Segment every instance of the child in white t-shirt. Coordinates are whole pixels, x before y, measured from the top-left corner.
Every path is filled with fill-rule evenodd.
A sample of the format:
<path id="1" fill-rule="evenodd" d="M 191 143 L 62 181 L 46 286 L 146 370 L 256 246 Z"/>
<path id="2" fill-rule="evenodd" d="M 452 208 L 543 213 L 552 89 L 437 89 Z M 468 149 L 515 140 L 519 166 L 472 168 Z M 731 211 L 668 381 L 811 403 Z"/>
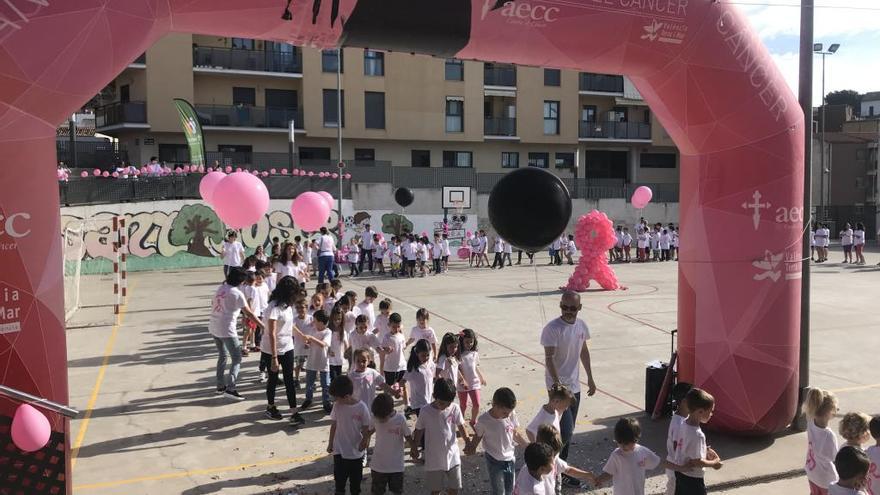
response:
<path id="1" fill-rule="evenodd" d="M 399 396 L 399 389 L 394 389 L 387 384 L 382 374 L 374 369 L 367 366 L 369 355 L 368 351 L 361 349 L 353 350 L 352 360 L 354 369 L 349 371 L 348 375 L 351 379 L 354 385 L 354 397 L 362 402 L 371 404 L 376 395 L 376 389 L 379 388 L 388 394 Z"/>
<path id="2" fill-rule="evenodd" d="M 631 262 L 631 247 L 633 240 L 632 236 L 629 232 L 628 227 L 624 227 L 623 231 L 622 240 L 622 244 L 624 256 L 624 262 Z"/>
<path id="3" fill-rule="evenodd" d="M 295 332 L 294 337 L 294 387 L 299 389 L 299 379 L 300 373 L 304 366 L 306 361 L 309 349 L 308 342 Z M 313 321 L 313 316 L 308 313 L 307 305 L 304 299 L 296 301 L 294 308 L 297 314 L 294 318 L 294 323 L 301 331 L 304 335 L 311 335 L 314 328 Z"/>
<path id="4" fill-rule="evenodd" d="M 569 265 L 574 265 L 574 259 L 577 255 L 577 247 L 574 239 L 574 235 L 569 234 L 568 238 L 568 242 L 565 248 L 566 250 L 565 256 L 567 261 Z"/>
<path id="5" fill-rule="evenodd" d="M 385 268 L 384 261 L 386 253 L 388 247 L 384 240 L 380 240 L 378 233 L 374 238 L 374 251 L 373 256 L 377 271 L 379 275 L 385 275 Z"/>
<path id="6" fill-rule="evenodd" d="M 428 241 L 427 237 L 423 237 L 418 241 L 419 251 L 419 265 L 421 277 L 425 277 L 427 274 L 427 263 L 430 258 L 430 253 L 431 247 Z"/>
<path id="7" fill-rule="evenodd" d="M 424 308 L 420 308 L 416 313 L 417 325 L 412 328 L 405 346 L 408 346 L 419 340 L 425 339 L 430 344 L 432 353 L 431 356 L 433 360 L 437 355 L 437 342 L 436 335 L 433 329 L 428 325 L 430 317 L 428 310 Z"/>
<path id="8" fill-rule="evenodd" d="M 463 414 L 467 411 L 468 399 L 471 403 L 471 411 L 469 423 L 473 427 L 479 415 L 480 407 L 480 392 L 486 381 L 481 372 L 479 365 L 479 358 L 477 337 L 473 330 L 467 328 L 462 330 L 459 336 L 459 356 L 461 375 L 461 381 L 457 388 L 459 400 Z"/>
<path id="9" fill-rule="evenodd" d="M 354 398 L 352 381 L 347 375 L 340 375 L 333 380 L 329 388 L 330 394 L 336 399 L 330 415 L 331 421 L 327 452 L 332 454 L 334 459 L 334 477 L 336 493 L 345 493 L 347 483 L 351 493 L 360 493 L 360 485 L 362 480 L 363 466 L 372 420 L 369 408 L 361 401 Z"/>
<path id="10" fill-rule="evenodd" d="M 475 433 L 471 444 L 466 447 L 465 454 L 470 455 L 476 452 L 476 447 L 483 442 L 490 488 L 492 495 L 502 495 L 511 494 L 514 486 L 515 452 L 515 445 L 528 445 L 528 441 L 519 431 L 519 424 L 515 409 L 517 400 L 514 393 L 510 388 L 503 387 L 496 390 L 493 395 L 491 408 L 480 416 L 474 428 Z"/>
<path id="11" fill-rule="evenodd" d="M 394 401 L 388 394 L 379 394 L 372 402 L 371 409 L 373 417 L 372 428 L 368 435 L 375 435 L 375 443 L 370 463 L 371 473 L 372 493 L 385 493 L 386 488 L 393 494 L 404 494 L 405 444 L 413 445 L 412 433 L 404 416 L 394 410 Z"/>
<path id="12" fill-rule="evenodd" d="M 560 384 L 555 384 L 549 389 L 548 396 L 548 402 L 540 408 L 534 418 L 528 425 L 526 429 L 528 438 L 532 442 L 536 441 L 538 429 L 542 424 L 549 424 L 553 426 L 558 430 L 560 426 L 561 415 L 569 408 L 574 399 L 574 396 L 569 388 Z"/>
<path id="13" fill-rule="evenodd" d="M 402 334 L 401 329 L 401 319 L 400 315 L 396 313 L 391 313 L 388 319 L 388 333 L 382 341 L 382 345 L 379 350 L 383 360 L 381 368 L 384 374 L 386 383 L 391 385 L 400 384 L 402 380 L 407 367 L 407 361 L 405 357 L 405 339 Z M 403 391 L 404 404 L 408 404 L 408 393 L 404 386 Z"/>
<path id="14" fill-rule="evenodd" d="M 594 479 L 597 487 L 611 481 L 613 482 L 613 495 L 645 495 L 645 473 L 656 468 L 661 465 L 661 458 L 652 451 L 638 443 L 641 431 L 639 423 L 633 418 L 620 418 L 614 428 L 614 438 L 618 446 L 609 457 L 603 469 L 603 473 Z M 663 462 L 665 466 L 669 462 Z"/>
<path id="15" fill-rule="evenodd" d="M 862 449 L 863 444 L 869 442 L 871 438 L 869 428 L 871 417 L 864 413 L 858 412 L 851 412 L 845 414 L 841 420 L 839 426 L 839 432 L 842 438 L 846 440 L 845 445 L 847 445 Z"/>
<path id="16" fill-rule="evenodd" d="M 460 371 L 460 364 L 457 357 L 458 353 L 459 340 L 457 335 L 447 332 L 441 340 L 437 362 L 437 377 L 451 380 L 454 384 L 459 385 L 463 383 Z"/>
<path id="17" fill-rule="evenodd" d="M 432 394 L 434 401 L 420 409 L 415 426 L 415 431 L 411 454 L 414 461 L 419 459 L 418 445 L 424 438 L 424 462 L 426 487 L 434 495 L 439 495 L 443 490 L 448 495 L 457 495 L 462 488 L 461 479 L 460 452 L 457 440 L 456 431 L 467 445 L 471 440 L 464 427 L 464 420 L 458 405 L 454 403 L 455 395 L 455 386 L 450 380 L 440 379 L 434 385 Z"/>
<path id="18" fill-rule="evenodd" d="M 352 238 L 351 240 L 347 257 L 347 260 L 349 264 L 350 272 L 350 277 L 357 277 L 359 274 L 358 265 L 360 252 L 360 248 L 358 242 L 356 238 Z"/>
<path id="19" fill-rule="evenodd" d="M 407 361 L 406 371 L 399 383 L 406 385 L 408 389 L 409 404 L 405 411 L 405 416 L 409 417 L 413 413 L 418 415 L 420 409 L 428 405 L 431 399 L 436 373 L 436 364 L 430 358 L 430 349 L 426 340 L 419 340 L 411 350 L 410 355 Z"/>
<path id="20" fill-rule="evenodd" d="M 687 403 L 684 399 L 692 387 L 689 383 L 680 382 L 672 388 L 672 397 L 676 408 L 670 420 L 666 442 L 667 454 L 666 461 L 673 462 L 676 451 L 678 434 L 680 427 L 686 420 L 689 414 Z M 666 489 L 666 495 L 675 495 L 675 472 L 671 469 L 666 469 L 665 473 L 667 478 Z"/>
<path id="21" fill-rule="evenodd" d="M 838 409 L 837 399 L 833 394 L 817 388 L 810 388 L 803 406 L 807 421 L 807 432 L 808 448 L 805 465 L 805 469 L 811 493 L 818 493 L 827 492 L 830 485 L 838 480 L 837 472 L 834 466 L 834 458 L 838 450 L 837 438 L 833 430 L 829 427 L 829 423 Z"/>
<path id="22" fill-rule="evenodd" d="M 552 476 L 555 460 L 551 447 L 543 443 L 531 443 L 524 450 L 524 464 L 517 475 L 513 495 L 555 495 L 555 491 L 550 491 L 549 480 Z"/>
<path id="23" fill-rule="evenodd" d="M 867 485 L 870 466 L 870 460 L 866 454 L 860 449 L 856 447 L 847 445 L 840 450 L 835 457 L 834 463 L 840 478 L 836 483 L 833 483 L 829 486 L 828 495 L 866 495 L 866 492 L 861 489 Z"/>
<path id="24" fill-rule="evenodd" d="M 692 388 L 685 398 L 690 413 L 687 420 L 679 428 L 676 444 L 676 452 L 674 464 L 680 466 L 689 466 L 689 468 L 676 471 L 676 494 L 705 494 L 704 468 L 709 467 L 720 469 L 723 465 L 721 459 L 715 451 L 707 447 L 705 436 L 702 431 L 700 425 L 709 421 L 714 413 L 715 401 L 713 397 L 702 389 Z"/>
<path id="25" fill-rule="evenodd" d="M 355 324 L 355 330 L 349 338 L 352 352 L 359 350 L 365 351 L 368 358 L 368 366 L 374 370 L 376 367 L 376 360 L 377 350 L 382 344 L 377 335 L 371 331 L 368 331 L 367 316 L 362 314 L 356 317 Z"/>
<path id="26" fill-rule="evenodd" d="M 375 325 L 375 332 L 380 343 L 384 343 L 385 339 L 389 332 L 389 321 L 391 306 L 391 301 L 386 298 L 379 302 L 379 315 L 376 316 Z M 384 364 L 385 354 L 380 351 L 379 354 L 379 370 L 384 372 Z"/>
<path id="27" fill-rule="evenodd" d="M 563 446 L 561 436 L 558 428 L 550 424 L 542 424 L 538 429 L 536 437 L 536 442 L 548 445 L 551 449 L 553 456 L 553 465 L 550 475 L 544 478 L 545 486 L 548 494 L 553 494 L 557 493 L 557 484 L 563 475 L 572 478 L 590 483 L 594 482 L 595 478 L 592 473 L 570 465 L 559 457 L 560 452 Z"/>
<path id="28" fill-rule="evenodd" d="M 871 465 L 867 481 L 867 487 L 870 494 L 880 494 L 880 416 L 874 416 L 869 423 L 869 428 L 871 435 L 876 444 L 867 448 L 865 452 L 869 459 Z"/>

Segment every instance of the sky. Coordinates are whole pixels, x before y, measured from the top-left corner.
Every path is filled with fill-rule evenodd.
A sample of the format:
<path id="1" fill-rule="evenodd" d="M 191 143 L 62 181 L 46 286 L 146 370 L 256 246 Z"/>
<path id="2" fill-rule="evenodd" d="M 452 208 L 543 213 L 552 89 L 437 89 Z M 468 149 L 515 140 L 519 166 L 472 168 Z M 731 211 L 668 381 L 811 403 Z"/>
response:
<path id="1" fill-rule="evenodd" d="M 826 48 L 833 43 L 839 43 L 841 47 L 836 54 L 825 57 L 825 83 L 826 93 L 837 90 L 850 89 L 863 93 L 871 91 L 880 91 L 880 10 L 880 0 L 815 0 L 814 42 L 823 43 Z M 724 2 L 737 4 L 743 10 L 769 50 L 793 91 L 797 95 L 800 13 L 799 0 L 720 0 Z M 816 55 L 814 59 L 814 107 L 821 103 L 822 57 Z"/>

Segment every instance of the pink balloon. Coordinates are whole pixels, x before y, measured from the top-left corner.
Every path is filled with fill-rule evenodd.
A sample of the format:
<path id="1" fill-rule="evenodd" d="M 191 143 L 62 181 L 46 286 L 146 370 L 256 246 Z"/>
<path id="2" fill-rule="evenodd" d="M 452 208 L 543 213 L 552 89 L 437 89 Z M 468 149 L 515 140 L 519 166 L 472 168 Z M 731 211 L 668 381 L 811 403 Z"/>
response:
<path id="1" fill-rule="evenodd" d="M 101 175 L 102 177 L 106 178 L 110 176 L 110 175 L 108 171 L 104 171 Z"/>
<path id="2" fill-rule="evenodd" d="M 339 174 L 337 173 L 332 173 L 331 177 L 334 179 L 338 179 L 339 178 Z"/>
<path id="3" fill-rule="evenodd" d="M 652 198 L 652 191 L 649 187 L 645 186 L 639 186 L 634 192 L 631 199 L 631 203 L 636 209 L 641 209 L 648 205 Z"/>
<path id="4" fill-rule="evenodd" d="M 180 175 L 183 171 L 181 167 L 177 167 L 174 169 L 174 173 Z"/>
<path id="5" fill-rule="evenodd" d="M 80 175 L 80 177 L 85 178 L 87 178 L 89 174 L 85 171 L 82 171 Z"/>
<path id="6" fill-rule="evenodd" d="M 277 172 L 278 171 L 274 168 L 271 168 L 269 171 L 270 174 L 275 175 Z"/>
<path id="7" fill-rule="evenodd" d="M 184 165 L 182 168 L 183 173 L 189 173 L 190 171 L 190 166 L 188 165 Z"/>
<path id="8" fill-rule="evenodd" d="M 205 169 L 204 165 L 200 165 L 198 168 L 198 172 L 201 173 L 205 173 Z M 192 168 L 191 166 L 191 170 L 195 171 L 193 166 Z"/>
<path id="9" fill-rule="evenodd" d="M 286 175 L 288 174 L 288 170 L 286 169 L 282 169 L 281 172 L 282 175 Z"/>
<path id="10" fill-rule="evenodd" d="M 264 171 L 259 174 L 263 177 L 268 177 L 269 173 L 266 171 Z"/>
<path id="11" fill-rule="evenodd" d="M 347 180 L 351 179 L 352 175 L 347 173 L 345 174 L 344 174 L 343 178 Z"/>
<path id="12" fill-rule="evenodd" d="M 15 412 L 11 427 L 11 434 L 14 444 L 23 451 L 27 452 L 31 452 L 39 450 L 46 446 L 50 438 L 51 432 L 51 427 L 49 421 L 43 413 L 28 404 L 21 404 Z"/>
<path id="13" fill-rule="evenodd" d="M 221 220 L 228 225 L 236 229 L 248 227 L 256 223 L 267 213 L 269 206 L 269 193 L 264 183 L 256 177 L 246 172 L 237 172 L 227 176 L 218 183 L 211 198 L 211 203 Z"/>
<path id="14" fill-rule="evenodd" d="M 199 186 L 199 192 L 202 199 L 211 206 L 212 203 L 212 198 L 217 184 L 225 178 L 226 174 L 217 170 L 216 172 L 210 172 L 201 179 Z"/>
<path id="15" fill-rule="evenodd" d="M 328 208 L 332 211 L 334 204 L 335 200 L 331 194 L 325 191 L 318 191 L 318 194 L 322 196 L 323 199 L 327 202 Z"/>
<path id="16" fill-rule="evenodd" d="M 111 177 L 117 178 L 119 177 L 119 173 L 114 171 L 111 175 L 113 176 Z"/>
<path id="17" fill-rule="evenodd" d="M 224 168 L 226 174 L 232 173 L 233 169 L 231 166 L 226 166 L 225 169 Z"/>
<path id="18" fill-rule="evenodd" d="M 327 222 L 330 212 L 330 208 L 325 198 L 315 192 L 308 191 L 301 194 L 292 202 L 290 210 L 296 226 L 306 231 L 316 231 Z"/>
<path id="19" fill-rule="evenodd" d="M 209 173 L 214 171 L 213 167 L 208 167 L 207 172 Z"/>
<path id="20" fill-rule="evenodd" d="M 98 169 L 94 169 L 93 171 L 93 175 L 96 176 L 96 177 L 101 175 L 101 171 Z"/>
<path id="21" fill-rule="evenodd" d="M 256 176 L 260 175 L 260 172 L 257 170 L 252 170 L 251 173 L 252 175 Z"/>
<path id="22" fill-rule="evenodd" d="M 235 170 L 235 172 L 240 173 L 238 172 L 242 172 L 242 168 L 241 167 L 237 167 Z"/>
<path id="23" fill-rule="evenodd" d="M 315 175 L 313 171 L 309 171 L 307 175 L 310 177 L 314 176 Z"/>

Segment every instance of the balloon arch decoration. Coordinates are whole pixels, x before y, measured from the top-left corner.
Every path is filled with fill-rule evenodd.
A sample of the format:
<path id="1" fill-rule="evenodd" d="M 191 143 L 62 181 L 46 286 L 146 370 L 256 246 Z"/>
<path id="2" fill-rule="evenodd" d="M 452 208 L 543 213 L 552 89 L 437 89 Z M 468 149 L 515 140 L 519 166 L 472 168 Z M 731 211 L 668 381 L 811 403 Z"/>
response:
<path id="1" fill-rule="evenodd" d="M 681 151 L 681 245 L 678 304 L 680 376 L 712 391 L 718 400 L 714 426 L 730 431 L 757 434 L 779 431 L 794 416 L 797 398 L 804 116 L 769 55 L 736 7 L 714 0 L 583 0 L 564 2 L 556 0 L 342 0 L 336 2 L 265 0 L 8 0 L 0 22 L 0 157 L 0 286 L 0 363 L 4 384 L 63 404 L 68 401 L 58 195 L 55 171 L 55 127 L 162 36 L 172 31 L 277 40 L 314 47 L 352 46 L 430 54 L 440 56 L 628 75 Z M 68 421 L 54 413 L 48 414 L 53 430 L 64 438 Z M 0 400 L 0 416 L 10 417 L 16 405 Z M 287 2 L 293 15 L 282 15 Z"/>

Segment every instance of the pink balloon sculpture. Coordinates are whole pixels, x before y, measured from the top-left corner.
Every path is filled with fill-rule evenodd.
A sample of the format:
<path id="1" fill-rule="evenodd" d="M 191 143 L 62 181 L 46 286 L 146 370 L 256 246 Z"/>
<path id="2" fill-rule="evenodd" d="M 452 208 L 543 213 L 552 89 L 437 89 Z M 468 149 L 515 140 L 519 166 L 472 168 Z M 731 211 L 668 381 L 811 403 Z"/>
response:
<path id="1" fill-rule="evenodd" d="M 228 175 L 215 186 L 211 199 L 211 203 L 220 219 L 228 225 L 236 229 L 248 227 L 256 223 L 267 213 L 269 206 L 269 193 L 264 183 L 258 178 L 246 172 L 239 172 Z"/>
<path id="2" fill-rule="evenodd" d="M 31 452 L 39 450 L 46 446 L 50 438 L 51 432 L 51 427 L 49 421 L 43 413 L 28 404 L 21 404 L 16 410 L 11 427 L 11 434 L 14 444 L 23 451 L 27 452 Z"/>
<path id="3" fill-rule="evenodd" d="M 608 264 L 606 256 L 607 251 L 615 245 L 616 241 L 612 222 L 605 213 L 593 209 L 589 214 L 581 216 L 577 224 L 575 232 L 575 242 L 580 251 L 580 258 L 574 273 L 562 289 L 582 292 L 589 288 L 591 280 L 595 280 L 604 290 L 616 290 L 622 288 L 619 284 L 613 270 Z"/>
<path id="4" fill-rule="evenodd" d="M 329 192 L 325 191 L 318 191 L 318 194 L 322 196 L 323 198 L 327 203 L 329 209 L 332 210 L 334 205 L 335 201 L 333 197 Z"/>
<path id="5" fill-rule="evenodd" d="M 88 173 L 87 171 L 82 171 L 80 175 L 80 177 L 85 178 L 87 178 L 89 174 Z"/>
<path id="6" fill-rule="evenodd" d="M 199 186 L 199 192 L 202 199 L 211 206 L 212 203 L 212 199 L 216 185 L 226 177 L 225 173 L 217 171 L 207 173 L 201 180 Z"/>
<path id="7" fill-rule="evenodd" d="M 316 231 L 327 222 L 330 212 L 330 206 L 324 197 L 316 192 L 309 191 L 301 194 L 295 198 L 291 205 L 290 211 L 293 219 L 296 226 L 306 231 Z"/>
<path id="8" fill-rule="evenodd" d="M 635 208 L 640 209 L 644 208 L 648 205 L 652 198 L 652 191 L 649 187 L 645 186 L 639 186 L 634 192 L 631 198 L 631 203 Z"/>

